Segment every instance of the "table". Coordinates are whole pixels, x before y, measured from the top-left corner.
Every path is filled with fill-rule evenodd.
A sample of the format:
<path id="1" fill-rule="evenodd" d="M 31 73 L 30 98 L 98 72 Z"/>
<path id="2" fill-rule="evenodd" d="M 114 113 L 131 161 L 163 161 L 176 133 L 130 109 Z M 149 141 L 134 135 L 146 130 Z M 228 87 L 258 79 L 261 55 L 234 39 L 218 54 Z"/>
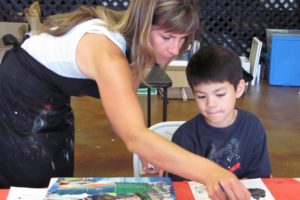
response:
<path id="1" fill-rule="evenodd" d="M 146 87 L 147 89 L 147 109 L 148 127 L 152 126 L 151 125 L 151 87 L 157 88 L 159 93 L 159 89 L 163 89 L 162 95 L 163 103 L 163 112 L 162 121 L 167 121 L 167 109 L 168 97 L 167 99 L 168 88 L 172 86 L 172 81 L 168 75 L 166 73 L 159 65 L 155 65 L 151 70 L 145 81 L 149 86 L 145 85 L 146 84 L 141 84 L 141 87 Z"/>
<path id="2" fill-rule="evenodd" d="M 262 180 L 272 194 L 275 200 L 299 200 L 300 194 L 300 184 L 299 179 L 289 178 L 264 178 L 266 179 L 262 179 Z M 192 200 L 193 198 L 192 192 L 189 188 L 188 182 L 173 182 L 175 192 L 176 196 L 176 200 Z"/>
<path id="3" fill-rule="evenodd" d="M 300 192 L 300 183 L 298 178 L 298 180 L 293 178 L 268 178 L 266 179 L 262 179 L 264 183 L 268 188 L 276 200 L 299 200 Z M 192 200 L 193 198 L 192 192 L 189 188 L 188 182 L 184 181 L 185 182 L 173 182 L 173 184 L 176 196 L 176 200 Z M 8 194 L 9 190 L 10 189 L 0 189 L 0 200 L 5 200 Z"/>

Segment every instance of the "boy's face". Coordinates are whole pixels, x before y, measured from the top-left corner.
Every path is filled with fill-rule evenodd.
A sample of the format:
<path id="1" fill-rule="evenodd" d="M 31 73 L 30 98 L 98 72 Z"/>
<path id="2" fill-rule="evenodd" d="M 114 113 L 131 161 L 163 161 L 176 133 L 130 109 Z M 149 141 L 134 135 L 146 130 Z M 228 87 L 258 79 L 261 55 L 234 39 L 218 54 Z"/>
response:
<path id="1" fill-rule="evenodd" d="M 221 128 L 222 127 L 226 127 L 230 125 L 234 122 L 236 118 L 237 112 L 235 108 L 236 99 L 242 96 L 245 86 L 245 80 L 240 80 L 236 90 L 232 84 L 227 81 L 222 83 L 223 82 L 216 82 L 202 83 L 193 87 L 195 99 L 198 107 L 200 111 L 205 118 L 207 123 L 212 126 Z"/>

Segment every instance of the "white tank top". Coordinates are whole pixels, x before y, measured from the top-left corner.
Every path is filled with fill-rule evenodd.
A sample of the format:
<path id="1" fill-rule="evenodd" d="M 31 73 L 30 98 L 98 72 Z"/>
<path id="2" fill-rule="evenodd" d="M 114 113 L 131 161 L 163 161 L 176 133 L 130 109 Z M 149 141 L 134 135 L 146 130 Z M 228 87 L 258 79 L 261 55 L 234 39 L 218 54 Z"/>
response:
<path id="1" fill-rule="evenodd" d="M 92 19 L 77 25 L 68 32 L 62 36 L 57 37 L 44 33 L 30 36 L 21 46 L 27 52 L 34 58 L 50 70 L 62 76 L 72 78 L 88 78 L 80 72 L 76 62 L 75 56 L 76 50 L 78 43 L 82 36 L 86 33 L 95 33 L 104 35 L 117 45 L 125 55 L 126 49 L 126 42 L 124 38 L 120 33 L 112 32 L 108 30 L 103 25 L 102 27 L 103 21 L 100 19 Z"/>

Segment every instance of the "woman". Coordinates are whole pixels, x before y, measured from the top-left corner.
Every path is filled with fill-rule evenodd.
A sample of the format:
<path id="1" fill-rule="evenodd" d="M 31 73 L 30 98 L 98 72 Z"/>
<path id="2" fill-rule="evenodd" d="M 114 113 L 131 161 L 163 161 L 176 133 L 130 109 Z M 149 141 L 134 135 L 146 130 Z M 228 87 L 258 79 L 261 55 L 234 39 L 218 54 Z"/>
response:
<path id="1" fill-rule="evenodd" d="M 142 110 L 136 96 L 136 90 L 147 73 L 155 62 L 165 67 L 171 60 L 177 56 L 193 41 L 195 32 L 199 26 L 199 17 L 196 2 L 189 0 L 132 0 L 127 10 L 123 12 L 116 12 L 102 7 L 96 8 L 82 7 L 70 13 L 52 16 L 45 20 L 42 29 L 39 34 L 31 36 L 19 47 L 15 48 L 6 54 L 0 69 L 0 135 L 0 153 L 5 156 L 1 158 L 0 181 L 2 187 L 13 185 L 36 187 L 47 185 L 51 176 L 73 176 L 73 114 L 70 105 L 70 96 L 88 95 L 97 97 L 101 96 L 104 109 L 116 133 L 125 143 L 129 151 L 138 153 L 144 159 L 152 163 L 160 169 L 206 184 L 211 199 L 244 199 L 249 198 L 249 193 L 232 173 L 226 171 L 206 159 L 190 153 L 182 149 L 147 129 L 144 122 Z M 151 173 L 150 169 L 145 170 Z"/>

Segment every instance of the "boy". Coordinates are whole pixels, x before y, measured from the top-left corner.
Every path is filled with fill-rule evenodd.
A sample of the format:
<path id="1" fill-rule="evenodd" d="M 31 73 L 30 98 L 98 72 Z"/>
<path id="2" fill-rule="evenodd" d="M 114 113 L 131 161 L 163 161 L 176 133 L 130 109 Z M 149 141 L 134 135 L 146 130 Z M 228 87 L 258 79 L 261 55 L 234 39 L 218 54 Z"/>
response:
<path id="1" fill-rule="evenodd" d="M 222 46 L 212 45 L 201 48 L 197 53 L 193 55 L 188 64 L 186 72 L 188 82 L 193 92 L 200 113 L 179 127 L 173 136 L 172 141 L 186 149 L 197 154 L 208 158 L 223 167 L 233 172 L 239 178 L 249 178 L 270 177 L 271 173 L 271 168 L 268 153 L 265 129 L 257 116 L 241 109 L 235 108 L 236 99 L 242 97 L 245 87 L 245 82 L 242 78 L 242 71 L 241 62 L 239 56 L 231 50 Z M 185 180 L 183 178 L 170 174 L 171 178 L 175 181 Z"/>

